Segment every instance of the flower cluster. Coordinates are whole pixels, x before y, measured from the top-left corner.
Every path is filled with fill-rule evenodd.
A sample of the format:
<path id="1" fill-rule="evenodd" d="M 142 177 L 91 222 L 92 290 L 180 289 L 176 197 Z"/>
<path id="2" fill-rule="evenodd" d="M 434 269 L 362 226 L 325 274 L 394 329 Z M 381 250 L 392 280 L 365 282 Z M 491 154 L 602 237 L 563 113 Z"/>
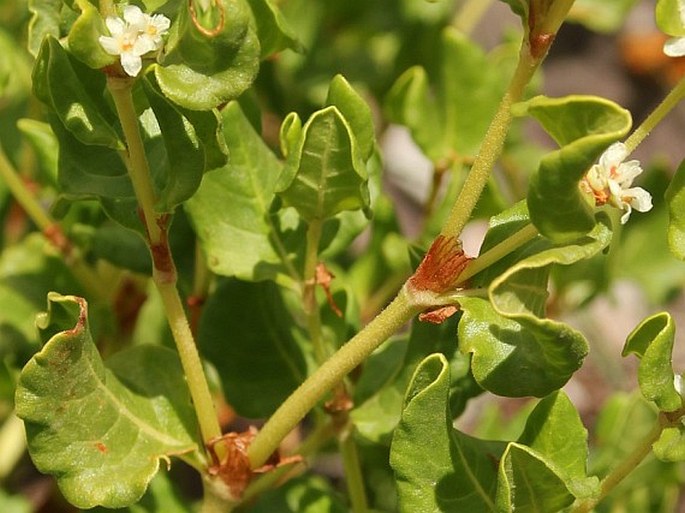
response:
<path id="1" fill-rule="evenodd" d="M 593 165 L 579 185 L 586 192 L 593 195 L 597 206 L 608 204 L 625 211 L 621 219 L 622 224 L 626 223 L 633 209 L 643 213 L 652 209 L 652 197 L 647 191 L 639 187 L 631 187 L 633 180 L 643 171 L 638 160 L 623 162 L 630 152 L 624 144 L 619 142 L 611 145 L 600 157 L 598 164 Z"/>
<path id="2" fill-rule="evenodd" d="M 138 6 L 125 6 L 123 13 L 123 19 L 118 17 L 107 17 L 105 22 L 111 36 L 99 36 L 99 42 L 106 52 L 111 55 L 119 55 L 122 67 L 129 76 L 137 76 L 142 67 L 142 56 L 152 51 L 160 50 L 162 43 L 162 37 L 170 27 L 170 20 L 165 16 L 160 14 L 150 15 L 143 13 Z"/>
<path id="3" fill-rule="evenodd" d="M 685 37 L 675 37 L 667 40 L 663 48 L 664 53 L 668 56 L 673 57 L 678 57 L 685 56 Z M 678 3 L 678 9 L 682 26 L 685 26 L 685 1 L 681 0 Z"/>

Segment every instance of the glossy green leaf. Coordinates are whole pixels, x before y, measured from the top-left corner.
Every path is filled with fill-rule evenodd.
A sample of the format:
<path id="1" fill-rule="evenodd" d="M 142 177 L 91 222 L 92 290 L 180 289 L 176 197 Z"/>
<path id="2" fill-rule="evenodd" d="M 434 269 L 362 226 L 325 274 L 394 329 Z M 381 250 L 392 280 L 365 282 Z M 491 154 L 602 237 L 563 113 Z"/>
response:
<path id="1" fill-rule="evenodd" d="M 231 102 L 222 111 L 225 138 L 231 157 L 227 166 L 207 174 L 195 196 L 185 204 L 198 235 L 212 271 L 223 276 L 235 276 L 244 280 L 260 280 L 273 278 L 280 273 L 285 273 L 284 260 L 288 261 L 289 255 L 281 239 L 270 210 L 275 194 L 275 185 L 282 165 L 256 132 L 243 113 L 238 102 Z"/>
<path id="2" fill-rule="evenodd" d="M 681 260 L 685 260 L 685 160 L 683 160 L 679 166 L 668 187 L 665 196 L 668 206 L 669 213 L 668 236 L 668 240 L 670 248 L 673 254 Z"/>
<path id="3" fill-rule="evenodd" d="M 401 511 L 424 512 L 440 511 L 445 512 L 475 511 L 482 512 L 495 511 L 495 490 L 497 479 L 496 467 L 493 462 L 498 461 L 505 447 L 504 443 L 483 441 L 472 438 L 453 429 L 448 404 L 449 384 L 450 380 L 448 363 L 443 355 L 432 355 L 425 359 L 418 368 L 407 391 L 401 420 L 394 434 L 391 450 L 390 463 L 395 473 L 400 500 Z"/>
<path id="4" fill-rule="evenodd" d="M 452 159 L 455 152 L 462 155 L 475 155 L 504 91 L 504 80 L 499 67 L 493 65 L 481 48 L 455 29 L 449 28 L 442 33 L 439 57 L 440 68 L 435 84 L 430 83 L 425 70 L 419 67 L 411 67 L 396 82 L 386 98 L 385 109 L 390 121 L 408 126 L 414 140 L 428 158 L 435 163 Z"/>
<path id="5" fill-rule="evenodd" d="M 304 53 L 304 48 L 298 39 L 296 34 L 283 15 L 277 5 L 271 0 L 249 0 L 257 30 L 261 51 L 261 58 L 263 59 L 288 48 L 300 53 Z"/>
<path id="6" fill-rule="evenodd" d="M 371 111 L 369 107 L 362 98 L 342 75 L 336 75 L 331 82 L 329 87 L 328 94 L 325 105 L 337 107 L 341 114 L 349 124 L 355 137 L 356 141 L 359 146 L 362 158 L 366 161 L 370 158 L 375 146 L 375 133 Z"/>
<path id="7" fill-rule="evenodd" d="M 587 497 L 592 495 L 598 490 L 598 479 L 587 477 L 587 465 L 588 453 L 587 432 L 576 409 L 563 391 L 556 391 L 540 401 L 529 415 L 523 432 L 517 441 L 534 452 L 563 482 L 568 491 L 576 497 Z"/>
<path id="8" fill-rule="evenodd" d="M 27 365 L 21 374 L 16 396 L 17 414 L 25 421 L 30 454 L 35 464 L 42 472 L 55 475 L 62 492 L 72 504 L 85 508 L 101 505 L 108 507 L 123 507 L 139 500 L 159 467 L 160 459 L 196 450 L 196 421 L 176 352 L 159 346 L 140 346 L 118 353 L 104 365 L 90 335 L 86 303 L 79 298 L 51 293 L 49 297 L 49 310 L 38 321 L 44 339 L 50 338 L 41 351 Z"/>
<path id="9" fill-rule="evenodd" d="M 154 73 L 162 91 L 173 102 L 188 109 L 205 110 L 211 109 L 236 98 L 249 87 L 256 76 L 259 66 L 260 47 L 256 33 L 249 25 L 249 8 L 244 0 L 229 0 L 221 4 L 225 20 L 219 33 L 211 37 L 204 34 L 195 24 L 189 10 L 189 4 L 183 4 L 170 32 L 166 55 L 162 61 L 162 65 L 153 64 L 150 68 Z"/>
<path id="10" fill-rule="evenodd" d="M 281 153 L 287 158 L 291 152 L 296 150 L 297 144 L 300 139 L 302 131 L 302 123 L 298 114 L 294 112 L 290 112 L 285 118 L 279 130 L 279 136 Z"/>
<path id="11" fill-rule="evenodd" d="M 28 28 L 28 49 L 33 56 L 37 56 L 45 37 L 50 36 L 58 39 L 60 35 L 60 12 L 63 4 L 62 0 L 29 0 L 28 4 L 28 8 L 31 13 L 31 18 Z"/>
<path id="12" fill-rule="evenodd" d="M 161 190 L 158 194 L 157 210 L 161 212 L 170 212 L 177 205 L 191 197 L 199 187 L 204 169 L 205 153 L 192 125 L 183 117 L 181 112 L 160 92 L 152 74 L 147 74 L 143 83 L 145 92 L 160 129 L 166 152 L 166 160 L 168 167 Z"/>
<path id="13" fill-rule="evenodd" d="M 202 353 L 216 368 L 222 378 L 222 383 L 228 402 L 242 415 L 253 418 L 268 417 L 304 379 L 307 374 L 303 352 L 294 338 L 297 328 L 284 306 L 279 290 L 272 282 L 248 283 L 235 280 L 226 280 L 221 283 L 206 305 L 201 320 L 198 338 Z"/>
<path id="14" fill-rule="evenodd" d="M 544 236 L 559 242 L 569 241 L 587 234 L 595 225 L 594 214 L 594 199 L 585 197 L 578 185 L 581 179 L 609 145 L 627 134 L 632 122 L 629 112 L 610 101 L 595 96 L 570 96 L 556 99 L 539 96 L 516 106 L 519 114 L 527 113 L 536 118 L 547 132 L 562 147 L 543 158 L 536 173 L 531 177 L 527 199 L 531 220 Z"/>
<path id="15" fill-rule="evenodd" d="M 549 512 L 557 512 L 574 502 L 574 498 L 562 480 L 544 460 L 528 447 L 511 442 L 505 451 L 500 462 L 497 495 L 497 510 L 503 512 L 521 512 L 526 513 Z"/>
<path id="16" fill-rule="evenodd" d="M 681 36 L 685 35 L 685 25 L 681 11 L 682 7 L 679 0 L 657 0 L 656 11 L 656 23 L 660 30 L 669 35 L 674 36 Z"/>
<path id="17" fill-rule="evenodd" d="M 581 333 L 563 323 L 544 318 L 544 309 L 548 294 L 547 285 L 550 266 L 554 264 L 568 265 L 593 256 L 606 247 L 612 239 L 606 216 L 598 216 L 599 221 L 593 231 L 586 236 L 567 244 L 553 244 L 547 239 L 538 236 L 482 275 L 474 279 L 475 284 L 488 285 L 488 276 L 492 276 L 488 289 L 489 301 L 479 297 L 465 297 L 459 299 L 464 315 L 459 326 L 459 341 L 461 351 L 472 354 L 472 371 L 479 385 L 494 393 L 507 396 L 544 396 L 561 387 L 581 365 L 588 350 L 587 342 Z M 484 245 L 485 249 L 518 230 L 526 223 L 526 212 L 520 205 L 495 219 Z"/>
<path id="18" fill-rule="evenodd" d="M 124 150 L 124 145 L 114 127 L 103 113 L 110 110 L 102 97 L 96 99 L 91 92 L 97 87 L 101 92 L 104 87 L 105 78 L 103 74 L 91 70 L 71 59 L 57 40 L 49 35 L 44 42 L 36 59 L 33 75 L 34 92 L 36 96 L 54 110 L 61 122 L 69 132 L 82 143 L 88 145 L 100 145 L 116 150 Z"/>
<path id="19" fill-rule="evenodd" d="M 370 200 L 367 185 L 367 172 L 354 134 L 348 122 L 338 108 L 331 106 L 314 113 L 304 126 L 296 148 L 289 154 L 287 162 L 276 186 L 278 192 L 287 206 L 293 206 L 308 223 L 315 219 L 324 220 L 346 210 L 367 209 Z"/>
<path id="20" fill-rule="evenodd" d="M 72 26 L 69 32 L 67 40 L 69 52 L 75 57 L 93 69 L 98 69 L 111 64 L 116 61 L 116 57 L 105 52 L 102 46 L 99 42 L 99 37 L 109 33 L 105 25 L 104 21 L 97 8 L 87 0 L 75 0 L 75 5 L 79 8 L 81 12 L 79 16 Z"/>
<path id="21" fill-rule="evenodd" d="M 655 403 L 660 410 L 668 412 L 681 408 L 683 403 L 682 398 L 676 386 L 677 379 L 672 366 L 672 356 L 675 333 L 675 326 L 670 314 L 663 312 L 652 316 L 646 319 L 635 328 L 628 337 L 623 352 L 623 356 L 633 353 L 640 359 L 638 378 L 641 392 L 646 399 Z"/>
<path id="22" fill-rule="evenodd" d="M 577 22 L 592 30 L 602 33 L 611 33 L 615 32 L 621 28 L 634 5 L 636 4 L 637 0 L 575 0 L 567 19 L 571 21 Z"/>
<path id="23" fill-rule="evenodd" d="M 251 513 L 347 513 L 348 508 L 329 483 L 320 476 L 310 474 L 306 474 L 289 480 L 277 489 L 265 492 L 250 510 Z"/>

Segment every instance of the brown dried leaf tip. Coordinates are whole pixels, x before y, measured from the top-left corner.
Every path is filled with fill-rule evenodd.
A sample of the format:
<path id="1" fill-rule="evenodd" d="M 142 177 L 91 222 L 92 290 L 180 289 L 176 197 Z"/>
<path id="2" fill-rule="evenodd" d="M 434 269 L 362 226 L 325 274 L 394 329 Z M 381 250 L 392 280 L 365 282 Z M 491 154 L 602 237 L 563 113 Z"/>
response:
<path id="1" fill-rule="evenodd" d="M 465 255 L 459 240 L 454 237 L 447 237 L 440 235 L 434 241 L 414 274 L 409 280 L 409 286 L 416 291 L 429 291 L 439 294 L 453 290 L 459 281 L 459 277 L 471 258 Z"/>
<path id="2" fill-rule="evenodd" d="M 280 466 L 302 461 L 301 455 L 282 458 L 278 451 L 273 453 L 264 465 L 256 469 L 251 469 L 250 462 L 247 453 L 248 448 L 254 439 L 258 431 L 252 425 L 247 431 L 240 433 L 229 433 L 208 443 L 207 448 L 212 460 L 212 464 L 208 469 L 208 473 L 212 476 L 217 476 L 227 485 L 232 496 L 236 500 L 240 499 L 251 480 L 257 474 L 265 473 Z M 227 450 L 225 460 L 221 461 L 216 453 L 215 446 L 223 442 Z"/>

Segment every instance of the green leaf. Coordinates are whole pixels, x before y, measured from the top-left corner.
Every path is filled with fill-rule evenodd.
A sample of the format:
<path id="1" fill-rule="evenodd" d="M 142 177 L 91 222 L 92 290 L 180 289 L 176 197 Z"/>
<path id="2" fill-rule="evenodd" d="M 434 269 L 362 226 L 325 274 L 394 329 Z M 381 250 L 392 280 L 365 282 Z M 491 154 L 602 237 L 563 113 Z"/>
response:
<path id="1" fill-rule="evenodd" d="M 464 315 L 459 326 L 459 340 L 461 352 L 472 353 L 472 371 L 478 383 L 484 388 L 494 393 L 507 396 L 544 396 L 561 387 L 581 365 L 588 350 L 587 343 L 581 333 L 562 323 L 542 318 L 548 293 L 547 286 L 549 271 L 552 264 L 568 265 L 595 255 L 609 244 L 611 236 L 607 217 L 602 215 L 593 231 L 586 236 L 567 244 L 553 244 L 548 239 L 537 237 L 474 279 L 474 285 L 486 285 L 491 277 L 488 289 L 489 301 L 476 297 L 464 297 L 459 299 Z M 526 210 L 520 204 L 494 219 L 483 247 L 483 251 L 520 229 L 526 222 Z"/>
<path id="2" fill-rule="evenodd" d="M 662 461 L 667 462 L 680 462 L 685 461 L 685 427 L 681 421 L 675 426 L 669 426 L 664 428 L 658 440 L 653 445 L 654 455 Z"/>
<path id="3" fill-rule="evenodd" d="M 0 489 L 0 510 L 4 513 L 32 513 L 34 509 L 28 499 L 22 495 L 11 495 Z"/>
<path id="4" fill-rule="evenodd" d="M 646 399 L 654 402 L 661 411 L 675 411 L 682 407 L 683 401 L 675 383 L 681 379 L 675 375 L 672 365 L 672 356 L 675 333 L 675 326 L 669 313 L 663 312 L 649 317 L 639 324 L 628 337 L 623 352 L 623 356 L 633 353 L 640 359 L 638 378 L 641 392 Z"/>
<path id="5" fill-rule="evenodd" d="M 28 4 L 28 8 L 32 15 L 28 28 L 28 49 L 33 56 L 37 56 L 45 37 L 50 36 L 58 39 L 60 35 L 60 12 L 63 4 L 62 0 L 29 0 Z"/>
<path id="6" fill-rule="evenodd" d="M 117 132 L 103 113 L 109 112 L 109 108 L 102 97 L 96 98 L 91 94 L 94 89 L 101 91 L 104 87 L 105 78 L 103 74 L 89 69 L 70 58 L 57 40 L 48 35 L 36 59 L 33 75 L 34 92 L 37 97 L 53 109 L 66 129 L 84 145 L 102 145 L 114 150 L 123 150 L 125 147 Z"/>
<path id="7" fill-rule="evenodd" d="M 659 29 L 670 36 L 681 36 L 685 35 L 685 27 L 681 10 L 682 8 L 679 0 L 658 0 L 656 7 L 656 23 Z"/>
<path id="8" fill-rule="evenodd" d="M 329 87 L 328 94 L 325 105 L 337 107 L 341 114 L 348 122 L 354 134 L 356 141 L 359 146 L 362 158 L 366 161 L 370 158 L 375 146 L 375 133 L 371 111 L 369 107 L 359 94 L 357 93 L 342 75 L 336 75 L 331 82 Z"/>
<path id="9" fill-rule="evenodd" d="M 235 101 L 228 104 L 222 112 L 225 140 L 230 152 L 231 158 L 227 166 L 207 174 L 196 194 L 185 205 L 207 257 L 210 269 L 217 274 L 237 277 L 244 280 L 256 280 L 271 279 L 280 273 L 285 273 L 284 259 L 289 258 L 279 232 L 270 213 L 271 205 L 275 196 L 275 184 L 282 165 L 256 132 L 243 113 L 239 104 Z"/>
<path id="10" fill-rule="evenodd" d="M 167 171 L 164 175 L 164 184 L 158 196 L 157 212 L 171 212 L 175 206 L 190 198 L 200 185 L 205 162 L 205 153 L 192 125 L 182 115 L 175 105 L 168 101 L 158 88 L 153 74 L 149 73 L 142 82 L 145 93 L 159 126 L 166 153 Z"/>
<path id="11" fill-rule="evenodd" d="M 278 192 L 287 206 L 293 206 L 305 221 L 324 220 L 346 210 L 367 209 L 370 200 L 367 185 L 367 172 L 360 153 L 360 149 L 350 125 L 338 108 L 331 106 L 314 113 L 304 126 L 297 145 L 288 156 L 288 160 L 276 186 Z"/>
<path id="12" fill-rule="evenodd" d="M 498 511 L 524 513 L 551 512 L 557 512 L 574 502 L 574 498 L 562 480 L 547 463 L 528 447 L 511 442 L 504 453 L 500 462 L 497 493 L 497 505 Z"/>
<path id="13" fill-rule="evenodd" d="M 612 33 L 618 31 L 624 24 L 627 17 L 637 0 L 575 0 L 567 18 L 568 20 L 580 23 L 589 29 L 602 33 Z"/>
<path id="14" fill-rule="evenodd" d="M 171 29 L 166 54 L 161 65 L 155 64 L 150 66 L 164 95 L 176 104 L 192 110 L 209 110 L 236 98 L 250 86 L 256 76 L 259 66 L 260 47 L 257 36 L 249 24 L 249 9 L 244 0 L 228 0 L 221 4 L 225 20 L 219 33 L 211 37 L 206 35 L 198 28 L 193 20 L 187 3 L 183 5 Z"/>
<path id="15" fill-rule="evenodd" d="M 283 485 L 274 490 L 270 490 L 263 494 L 254 506 L 249 509 L 251 513 L 346 513 L 349 509 L 327 481 L 320 476 L 309 473 L 289 480 Z"/>
<path id="16" fill-rule="evenodd" d="M 266 58 L 285 49 L 289 48 L 299 53 L 304 53 L 304 48 L 294 31 L 287 22 L 279 8 L 274 4 L 272 0 L 248 0 L 251 7 L 259 39 L 262 59 Z"/>
<path id="17" fill-rule="evenodd" d="M 461 155 L 475 155 L 494 114 L 505 87 L 502 73 L 483 52 L 481 48 L 455 29 L 449 28 L 442 33 L 440 53 L 439 70 L 436 84 L 430 84 L 425 69 L 413 66 L 397 80 L 386 98 L 385 109 L 390 121 L 407 126 L 417 144 L 428 158 L 435 163 L 446 160 L 451 161 L 455 152 Z"/>
<path id="18" fill-rule="evenodd" d="M 67 39 L 69 52 L 76 58 L 95 70 L 111 64 L 116 61 L 116 57 L 105 52 L 102 46 L 99 42 L 99 36 L 106 35 L 109 33 L 105 25 L 104 21 L 96 7 L 87 0 L 75 0 L 75 5 L 79 8 L 81 12 L 79 16 L 72 26 Z"/>
<path id="19" fill-rule="evenodd" d="M 241 415 L 254 418 L 269 416 L 305 378 L 307 372 L 303 354 L 294 337 L 297 329 L 284 305 L 278 287 L 271 282 L 249 283 L 232 280 L 224 280 L 212 296 L 205 307 L 200 323 L 198 339 L 203 355 L 213 363 L 222 379 L 223 388 L 228 401 Z"/>
<path id="20" fill-rule="evenodd" d="M 496 511 L 494 500 L 497 475 L 493 462 L 499 459 L 505 447 L 504 443 L 483 441 L 472 438 L 453 429 L 448 404 L 449 384 L 450 380 L 448 363 L 443 355 L 431 355 L 422 362 L 416 371 L 406 394 L 402 418 L 395 432 L 391 448 L 390 464 L 395 472 L 402 511 L 422 512 L 435 511 L 453 512 L 470 511 L 479 512 Z"/>
<path id="21" fill-rule="evenodd" d="M 383 443 L 389 439 L 401 416 L 405 392 L 415 370 L 421 361 L 432 353 L 442 353 L 450 363 L 450 409 L 453 416 L 461 414 L 470 398 L 479 394 L 483 391 L 475 382 L 470 372 L 470 359 L 458 352 L 455 333 L 457 319 L 451 319 L 439 325 L 415 321 L 412 325 L 411 334 L 407 345 L 403 340 L 393 340 L 382 353 L 366 362 L 363 373 L 355 389 L 355 404 L 359 404 L 350 414 L 360 435 L 369 440 Z"/>
<path id="22" fill-rule="evenodd" d="M 531 114 L 561 147 L 543 158 L 537 171 L 531 177 L 527 199 L 531 220 L 544 236 L 558 242 L 573 240 L 590 232 L 595 225 L 594 214 L 594 199 L 585 197 L 579 187 L 579 183 L 589 169 L 609 145 L 626 135 L 632 124 L 630 113 L 612 102 L 598 97 L 574 95 L 556 99 L 539 96 L 516 106 L 518 114 Z"/>
<path id="23" fill-rule="evenodd" d="M 667 202 L 669 211 L 668 238 L 669 245 L 673 254 L 681 260 L 685 260 L 685 160 L 683 160 L 679 166 L 668 187 L 665 194 L 665 198 Z"/>
<path id="24" fill-rule="evenodd" d="M 177 353 L 159 346 L 140 346 L 118 353 L 104 365 L 91 338 L 85 299 L 51 293 L 48 297 L 48 312 L 38 320 L 44 338 L 50 337 L 43 349 L 28 363 L 21 374 L 16 397 L 17 415 L 25 421 L 30 455 L 41 472 L 55 475 L 61 490 L 68 500 L 77 507 L 88 508 L 98 505 L 109 507 L 123 507 L 138 501 L 158 469 L 160 459 L 168 460 L 168 456 L 196 450 L 196 423 Z"/>
<path id="25" fill-rule="evenodd" d="M 587 478 L 587 462 L 588 456 L 587 431 L 583 425 L 578 412 L 563 391 L 556 391 L 540 401 L 527 418 L 525 429 L 517 441 L 530 449 L 560 478 L 571 493 L 576 497 L 589 497 L 598 490 L 598 478 Z"/>

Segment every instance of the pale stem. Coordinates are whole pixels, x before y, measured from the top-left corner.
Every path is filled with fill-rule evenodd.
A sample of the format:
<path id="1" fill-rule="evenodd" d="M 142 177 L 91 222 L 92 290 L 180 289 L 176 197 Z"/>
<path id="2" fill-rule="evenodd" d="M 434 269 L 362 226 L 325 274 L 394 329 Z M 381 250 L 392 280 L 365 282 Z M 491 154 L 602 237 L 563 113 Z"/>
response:
<path id="1" fill-rule="evenodd" d="M 107 285 L 83 260 L 80 253 L 61 231 L 58 223 L 46 212 L 18 174 L 8 159 L 2 148 L 0 146 L 0 176 L 6 184 L 14 198 L 31 220 L 40 230 L 45 235 L 55 229 L 59 230 L 67 245 L 63 247 L 55 247 L 64 254 L 64 261 L 76 278 L 91 296 L 102 302 L 107 302 L 110 297 L 110 291 Z M 55 242 L 48 237 L 51 243 Z"/>
<path id="2" fill-rule="evenodd" d="M 669 423 L 663 414 L 660 414 L 656 424 L 635 449 L 610 472 L 600 483 L 600 492 L 598 496 L 582 502 L 572 509 L 570 513 L 587 513 L 593 510 L 596 505 L 602 500 L 627 476 L 649 455 L 652 449 L 652 445 L 659 439 L 663 430 Z"/>
<path id="3" fill-rule="evenodd" d="M 24 423 L 12 412 L 5 421 L 0 430 L 0 454 L 2 454 L 2 458 L 0 458 L 0 482 L 9 476 L 15 466 L 20 460 L 26 449 L 26 439 Z"/>
<path id="4" fill-rule="evenodd" d="M 365 360 L 372 352 L 418 312 L 421 308 L 411 304 L 403 288 L 393 302 L 360 332 L 344 345 L 299 386 L 276 411 L 259 432 L 248 449 L 248 455 L 252 468 L 259 468 L 278 447 L 281 441 L 304 417 L 317 403 L 320 399 L 347 375 L 351 371 Z"/>
<path id="5" fill-rule="evenodd" d="M 511 106 L 522 98 L 523 92 L 542 60 L 533 58 L 525 41 L 522 45 L 517 66 L 508 88 L 487 131 L 477 156 L 447 219 L 440 233 L 446 237 L 458 237 L 461 233 L 473 210 L 488 180 L 492 170 L 501 153 L 512 119 Z"/>
<path id="6" fill-rule="evenodd" d="M 320 310 L 316 298 L 316 269 L 318 262 L 318 249 L 322 232 L 322 220 L 315 219 L 310 222 L 307 230 L 305 260 L 303 277 L 304 281 L 303 286 L 303 306 L 307 318 L 308 332 L 317 363 L 321 365 L 327 357 L 321 335 L 321 323 Z"/>
<path id="7" fill-rule="evenodd" d="M 470 34 L 489 8 L 493 0 L 464 0 L 453 20 L 453 26 L 465 34 Z"/>
<path id="8" fill-rule="evenodd" d="M 536 227 L 529 223 L 522 228 L 488 250 L 469 263 L 462 273 L 459 276 L 459 284 L 464 282 L 509 254 L 536 237 L 539 233 Z"/>
<path id="9" fill-rule="evenodd" d="M 660 103 L 628 138 L 625 142 L 629 152 L 633 151 L 663 119 L 681 100 L 685 95 L 685 76 L 683 76 L 678 83 Z"/>
<path id="10" fill-rule="evenodd" d="M 175 268 L 170 276 L 169 271 L 159 272 L 155 269 L 153 273 L 153 280 L 159 292 L 163 302 L 167 319 L 173 335 L 193 402 L 203 440 L 207 443 L 221 436 L 221 430 L 202 364 L 176 285 Z M 129 174 L 140 209 L 142 210 L 151 248 L 155 247 L 164 252 L 169 250 L 166 236 L 155 210 L 156 198 L 131 93 L 132 80 L 111 78 L 108 81 L 108 88 L 113 98 L 124 134 L 128 150 Z M 219 456 L 223 456 L 224 446 L 218 443 L 215 447 Z M 168 254 L 169 261 L 172 255 Z"/>
<path id="11" fill-rule="evenodd" d="M 350 500 L 352 513 L 366 513 L 368 510 L 368 503 L 361 471 L 361 464 L 359 458 L 358 449 L 353 437 L 354 427 L 351 423 L 340 437 L 339 445 L 342 459 L 348 493 Z"/>

